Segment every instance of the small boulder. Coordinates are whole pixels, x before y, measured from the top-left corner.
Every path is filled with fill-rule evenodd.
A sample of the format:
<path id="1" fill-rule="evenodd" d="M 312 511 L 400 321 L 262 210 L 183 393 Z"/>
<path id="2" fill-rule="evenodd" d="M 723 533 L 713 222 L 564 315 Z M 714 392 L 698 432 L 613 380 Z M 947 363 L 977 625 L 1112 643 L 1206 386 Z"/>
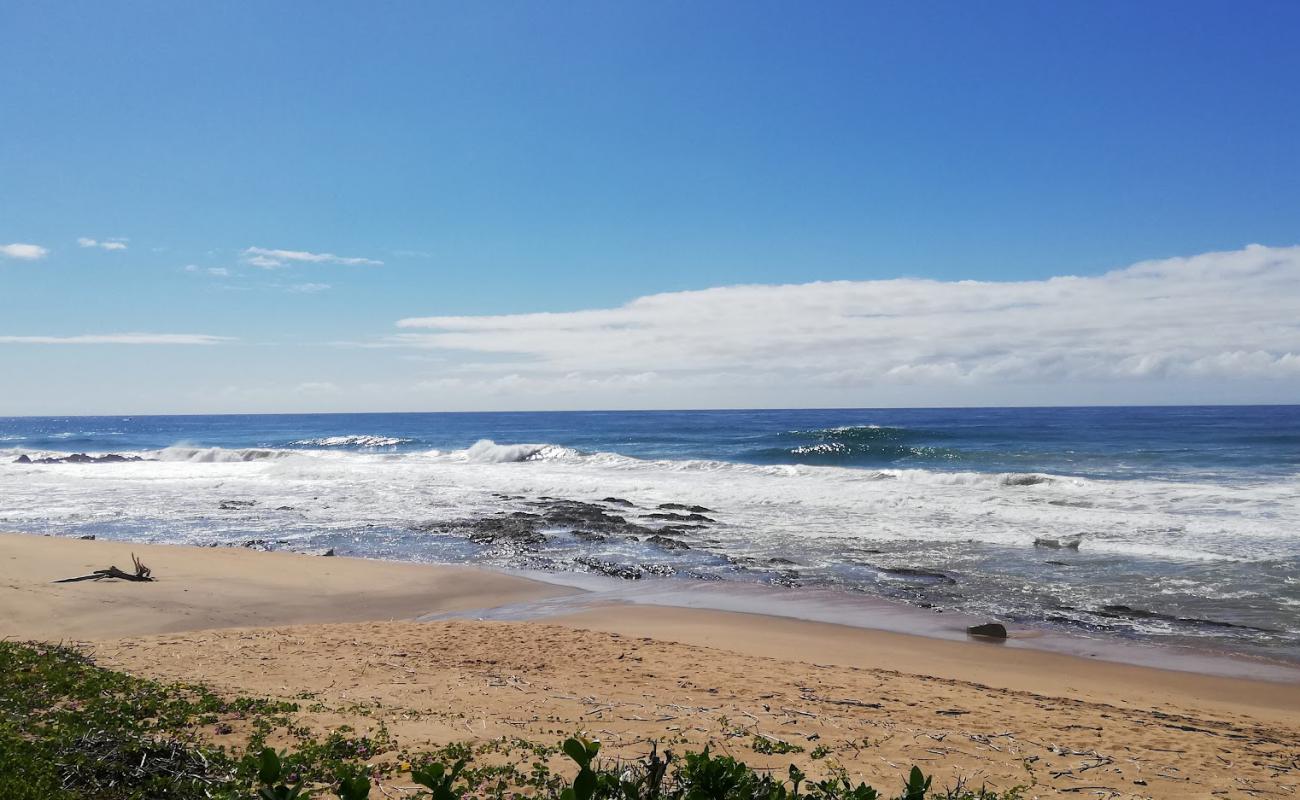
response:
<path id="1" fill-rule="evenodd" d="M 332 557 L 336 556 L 334 548 L 330 548 L 319 554 L 323 557 Z"/>
<path id="2" fill-rule="evenodd" d="M 32 464 L 32 459 L 26 454 L 22 454 L 15 459 L 14 463 L 23 464 Z"/>
<path id="3" fill-rule="evenodd" d="M 1008 638 L 1008 632 L 1004 625 L 1000 623 L 987 623 L 973 626 L 967 628 L 968 635 L 985 637 L 989 638 L 1004 639 Z"/>

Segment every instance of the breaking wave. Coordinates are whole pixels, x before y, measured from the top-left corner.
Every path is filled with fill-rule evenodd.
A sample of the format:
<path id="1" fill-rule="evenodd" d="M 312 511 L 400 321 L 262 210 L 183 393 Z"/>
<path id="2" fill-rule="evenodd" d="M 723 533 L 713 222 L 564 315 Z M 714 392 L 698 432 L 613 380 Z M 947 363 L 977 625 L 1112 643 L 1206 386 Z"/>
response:
<path id="1" fill-rule="evenodd" d="M 302 447 L 353 447 L 368 448 L 391 447 L 410 443 L 414 440 L 409 438 L 374 435 L 339 435 L 326 437 L 305 439 L 290 442 L 288 446 Z"/>
<path id="2" fill-rule="evenodd" d="M 176 445 L 157 451 L 155 455 L 158 460 L 163 461 L 201 463 L 229 463 L 271 460 L 294 456 L 294 452 L 289 451 L 261 448 L 245 448 L 231 449 L 216 447 L 205 448 Z"/>
<path id="3" fill-rule="evenodd" d="M 464 451 L 464 456 L 467 461 L 478 463 L 505 463 L 531 461 L 548 461 L 579 457 L 578 451 L 552 444 L 498 444 L 492 440 L 482 439 Z"/>

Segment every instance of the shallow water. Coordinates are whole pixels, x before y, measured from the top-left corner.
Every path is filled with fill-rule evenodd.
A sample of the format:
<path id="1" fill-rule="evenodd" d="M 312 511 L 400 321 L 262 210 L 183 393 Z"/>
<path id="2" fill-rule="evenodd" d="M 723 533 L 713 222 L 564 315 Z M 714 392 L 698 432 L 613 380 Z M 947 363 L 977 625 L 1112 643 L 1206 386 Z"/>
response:
<path id="1" fill-rule="evenodd" d="M 1022 624 L 1300 659 L 1300 407 L 422 414 L 0 419 L 0 527 L 36 532 L 206 544 L 266 540 L 269 548 L 318 549 L 405 560 L 465 562 L 548 571 L 609 571 L 651 582 L 659 576 L 825 589 L 878 596 Z M 554 514 L 555 500 L 578 500 L 626 522 L 592 530 L 592 518 L 535 526 L 531 537 L 490 536 L 474 525 L 503 513 Z M 76 452 L 123 454 L 148 459 L 121 463 L 12 463 L 16 458 L 57 458 Z M 705 507 L 707 520 L 660 519 L 652 514 L 689 514 L 662 504 Z"/>

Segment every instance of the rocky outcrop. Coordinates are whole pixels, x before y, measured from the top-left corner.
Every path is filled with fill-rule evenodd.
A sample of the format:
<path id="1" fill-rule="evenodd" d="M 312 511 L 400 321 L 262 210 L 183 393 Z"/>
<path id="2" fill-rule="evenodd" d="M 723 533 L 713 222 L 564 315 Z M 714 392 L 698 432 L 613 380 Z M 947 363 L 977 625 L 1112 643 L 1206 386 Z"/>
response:
<path id="1" fill-rule="evenodd" d="M 65 456 L 32 458 L 25 454 L 18 456 L 13 463 L 28 464 L 91 464 L 137 462 L 147 460 L 142 457 L 133 455 L 124 455 L 112 453 L 97 456 L 93 456 L 83 453 L 76 453 Z"/>

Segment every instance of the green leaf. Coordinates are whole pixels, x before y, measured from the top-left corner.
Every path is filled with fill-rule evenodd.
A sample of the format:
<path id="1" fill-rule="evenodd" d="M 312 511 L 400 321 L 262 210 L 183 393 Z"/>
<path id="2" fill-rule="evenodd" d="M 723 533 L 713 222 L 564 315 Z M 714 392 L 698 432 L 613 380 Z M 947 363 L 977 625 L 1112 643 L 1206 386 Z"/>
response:
<path id="1" fill-rule="evenodd" d="M 910 772 L 909 779 L 905 788 L 905 800 L 924 800 L 925 793 L 929 790 L 931 783 L 931 778 L 926 777 L 918 767 L 914 766 Z"/>
<path id="2" fill-rule="evenodd" d="M 342 800 L 368 800 L 371 786 L 370 781 L 365 775 L 354 775 L 356 776 L 342 778 L 337 792 L 338 797 Z"/>
<path id="3" fill-rule="evenodd" d="M 578 775 L 574 781 L 573 788 L 575 795 L 575 800 L 591 800 L 596 790 L 597 780 L 595 773 L 585 768 Z"/>
<path id="4" fill-rule="evenodd" d="M 586 768 L 590 762 L 590 757 L 586 746 L 580 739 L 570 737 L 563 744 L 563 749 L 566 754 L 581 767 Z"/>
<path id="5" fill-rule="evenodd" d="M 436 789 L 441 783 L 442 777 L 446 768 L 442 763 L 435 763 L 420 769 L 413 769 L 411 775 L 414 782 L 427 788 L 432 789 Z"/>
<path id="6" fill-rule="evenodd" d="M 260 755 L 258 776 L 260 781 L 265 784 L 273 784 L 279 780 L 282 770 L 281 760 L 276 752 L 268 747 L 263 749 Z"/>

